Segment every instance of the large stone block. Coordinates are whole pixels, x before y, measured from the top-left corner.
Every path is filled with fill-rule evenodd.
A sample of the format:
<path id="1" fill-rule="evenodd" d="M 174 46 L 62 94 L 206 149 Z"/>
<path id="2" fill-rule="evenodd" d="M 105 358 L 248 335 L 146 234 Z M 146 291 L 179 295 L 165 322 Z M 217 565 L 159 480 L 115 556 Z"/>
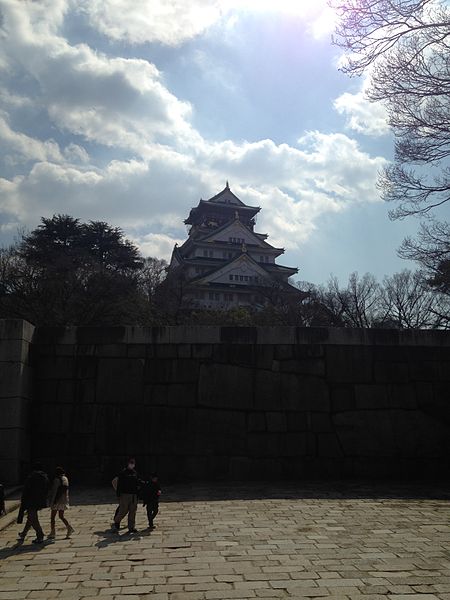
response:
<path id="1" fill-rule="evenodd" d="M 277 433 L 248 433 L 248 454 L 252 457 L 276 457 L 281 455 L 281 435 Z"/>
<path id="2" fill-rule="evenodd" d="M 416 409 L 418 405 L 415 388 L 413 384 L 389 384 L 388 389 L 389 405 L 393 408 L 404 408 L 410 410 Z"/>
<path id="3" fill-rule="evenodd" d="M 77 327 L 37 327 L 34 338 L 34 343 L 39 346 L 44 345 L 70 345 L 77 344 Z"/>
<path id="4" fill-rule="evenodd" d="M 245 454 L 247 448 L 246 443 L 247 434 L 245 413 L 237 411 L 229 411 L 202 409 L 192 409 L 189 416 L 189 426 L 191 435 L 196 453 L 207 453 L 212 451 L 216 454 Z"/>
<path id="5" fill-rule="evenodd" d="M 31 342 L 33 338 L 35 329 L 31 323 L 21 319 L 0 319 L 0 340 L 16 340 L 18 339 Z"/>
<path id="6" fill-rule="evenodd" d="M 34 388 L 34 397 L 37 402 L 58 402 L 58 387 L 59 381 L 55 379 L 50 380 L 36 380 Z"/>
<path id="7" fill-rule="evenodd" d="M 299 359 L 315 359 L 320 358 L 325 356 L 325 350 L 323 345 L 317 344 L 309 344 L 307 345 L 298 345 L 294 346 L 294 358 Z"/>
<path id="8" fill-rule="evenodd" d="M 105 357 L 118 358 L 127 357 L 127 345 L 123 343 L 116 343 L 106 344 L 96 344 L 96 350 L 95 355 L 101 358 Z"/>
<path id="9" fill-rule="evenodd" d="M 175 406 L 196 406 L 197 402 L 197 387 L 196 383 L 183 383 L 179 384 L 175 383 L 168 386 L 168 393 L 167 404 Z"/>
<path id="10" fill-rule="evenodd" d="M 331 382 L 347 382 L 352 383 L 372 381 L 373 375 L 373 351 L 371 347 L 365 346 L 356 347 L 354 346 L 326 346 L 326 359 L 327 379 Z"/>
<path id="11" fill-rule="evenodd" d="M 257 332 L 257 341 L 258 345 L 271 345 L 275 346 L 281 344 L 287 345 L 288 344 L 297 344 L 296 329 L 297 328 L 289 326 L 261 326 L 256 328 Z"/>
<path id="12" fill-rule="evenodd" d="M 258 328 L 254 327 L 223 326 L 225 327 L 220 327 L 220 342 L 230 344 L 255 344 L 257 341 L 257 329 Z"/>
<path id="13" fill-rule="evenodd" d="M 399 383 L 405 383 L 409 382 L 410 378 L 408 364 L 407 362 L 395 362 L 377 361 L 374 365 L 374 379 L 376 382 Z"/>
<path id="14" fill-rule="evenodd" d="M 319 411 L 330 411 L 330 406 L 329 391 L 326 383 L 323 379 L 316 377 L 312 377 L 290 374 L 282 374 L 280 380 L 280 386 L 281 406 L 288 410 L 306 411 L 310 410 Z"/>
<path id="15" fill-rule="evenodd" d="M 98 406 L 91 404 L 87 404 L 83 405 L 78 405 L 74 406 L 71 415 L 71 430 L 73 433 L 88 434 L 95 433 L 96 429 L 96 422 Z"/>
<path id="16" fill-rule="evenodd" d="M 73 357 L 62 357 L 56 356 L 52 357 L 40 357 L 35 366 L 37 378 L 42 379 L 73 379 L 76 375 L 76 359 Z"/>
<path id="17" fill-rule="evenodd" d="M 318 441 L 318 456 L 321 457 L 339 458 L 344 456 L 341 448 L 338 437 L 333 433 L 319 433 L 317 437 Z"/>
<path id="18" fill-rule="evenodd" d="M 98 406 L 95 435 L 96 451 L 99 455 L 114 456 L 123 456 L 126 460 L 126 455 L 131 453 L 132 449 L 127 447 L 127 438 L 125 434 L 126 430 L 127 421 L 124 417 L 126 412 L 126 406 L 122 404 L 111 405 L 105 404 L 101 404 Z M 148 424 L 151 419 L 140 419 L 139 422 L 145 421 Z M 135 431 L 134 425 L 132 430 Z"/>
<path id="19" fill-rule="evenodd" d="M 177 358 L 178 353 L 176 344 L 155 344 L 154 348 L 155 352 L 155 357 L 163 359 L 172 359 Z"/>
<path id="20" fill-rule="evenodd" d="M 254 385 L 254 409 L 261 410 L 273 409 L 278 410 L 282 409 L 285 405 L 281 388 L 281 375 L 278 373 L 266 370 L 259 370 L 255 372 Z M 250 388 L 249 394 L 251 394 L 251 386 Z"/>
<path id="21" fill-rule="evenodd" d="M 72 431 L 73 417 L 74 410 L 73 405 L 67 404 L 54 404 L 44 403 L 39 406 L 39 409 L 37 415 L 37 422 L 34 423 L 38 425 L 38 432 L 46 434 L 54 433 L 63 434 L 68 434 Z"/>
<path id="22" fill-rule="evenodd" d="M 27 363 L 28 361 L 30 350 L 30 344 L 21 339 L 14 340 L 2 340 L 0 337 L 0 370 L 1 368 L 2 362 L 6 361 L 11 362 L 16 362 Z"/>
<path id="23" fill-rule="evenodd" d="M 288 361 L 294 357 L 294 352 L 295 346 L 291 344 L 279 344 L 274 347 L 274 359 L 278 361 Z"/>
<path id="24" fill-rule="evenodd" d="M 266 430 L 266 420 L 264 412 L 252 412 L 248 414 L 248 432 L 261 432 Z"/>
<path id="25" fill-rule="evenodd" d="M 0 362 L 0 397 L 16 397 L 22 395 L 22 384 L 25 368 L 25 364 L 18 362 Z"/>
<path id="26" fill-rule="evenodd" d="M 283 432 L 287 431 L 286 416 L 284 412 L 267 412 L 265 416 L 266 416 L 267 430 L 270 432 Z"/>
<path id="27" fill-rule="evenodd" d="M 282 372 L 286 372 L 297 373 L 307 375 L 321 376 L 325 375 L 325 361 L 319 358 L 315 359 L 303 358 L 305 359 L 293 359 L 280 362 L 279 369 Z"/>
<path id="28" fill-rule="evenodd" d="M 193 344 L 192 346 L 188 345 L 182 345 L 186 349 L 185 354 L 190 350 L 193 358 L 198 359 L 211 359 L 213 354 L 213 346 L 210 344 Z M 178 347 L 178 356 L 181 358 L 189 358 L 189 355 L 185 356 L 180 356 L 180 347 Z"/>
<path id="29" fill-rule="evenodd" d="M 232 480 L 238 480 L 245 481 L 251 479 L 252 468 L 253 466 L 251 459 L 247 457 L 231 456 L 229 464 L 229 475 Z"/>
<path id="30" fill-rule="evenodd" d="M 22 454 L 22 450 L 25 440 L 25 430 L 21 428 L 17 427 L 16 428 L 6 429 L 0 429 L 0 460 L 15 460 L 20 461 Z"/>
<path id="31" fill-rule="evenodd" d="M 96 401 L 96 379 L 85 379 L 77 381 L 75 392 L 75 399 L 76 403 L 85 404 L 90 404 Z M 68 397 L 70 397 L 70 390 L 67 390 Z M 64 382 L 60 382 L 60 386 L 61 384 Z M 59 394 L 59 387 L 58 392 Z"/>
<path id="32" fill-rule="evenodd" d="M 145 363 L 145 367 L 144 380 L 150 383 L 171 383 L 172 379 L 172 360 L 167 359 L 148 358 Z"/>
<path id="33" fill-rule="evenodd" d="M 17 397 L 11 397 L 7 398 L 0 398 L 0 435 L 2 435 L 2 429 L 8 429 L 19 428 L 23 429 L 27 428 L 31 401 L 25 398 Z"/>
<path id="34" fill-rule="evenodd" d="M 330 414 L 323 412 L 311 412 L 310 415 L 311 430 L 315 432 L 328 432 L 333 431 L 334 428 L 332 423 Z"/>
<path id="35" fill-rule="evenodd" d="M 203 364 L 200 368 L 198 405 L 235 408 L 248 408 L 252 406 L 253 396 L 253 373 L 251 369 L 231 365 Z"/>
<path id="36" fill-rule="evenodd" d="M 200 365 L 199 361 L 191 359 L 175 359 L 171 361 L 171 383 L 197 383 L 199 376 L 199 371 Z"/>
<path id="37" fill-rule="evenodd" d="M 228 360 L 231 364 L 235 364 L 241 366 L 254 366 L 256 363 L 256 349 L 255 345 L 251 344 L 228 344 Z"/>
<path id="38" fill-rule="evenodd" d="M 348 456 L 364 456 L 368 457 L 372 456 L 394 456 L 398 455 L 398 447 L 396 437 L 396 431 L 393 425 L 391 411 L 376 410 L 366 411 L 350 411 L 338 413 L 333 416 L 334 427 L 345 455 Z"/>
<path id="39" fill-rule="evenodd" d="M 155 406 L 166 406 L 168 403 L 169 384 L 146 384 L 144 390 L 144 404 Z"/>
<path id="40" fill-rule="evenodd" d="M 279 456 L 306 456 L 308 452 L 308 437 L 306 432 L 288 432 L 280 436 L 279 445 Z"/>
<path id="41" fill-rule="evenodd" d="M 274 356 L 274 347 L 269 345 L 255 345 L 255 351 L 256 367 L 259 369 L 266 369 L 271 370 Z"/>
<path id="42" fill-rule="evenodd" d="M 354 386 L 350 384 L 333 384 L 331 387 L 331 408 L 332 412 L 340 412 L 348 410 L 353 410 L 356 408 L 355 391 Z"/>
<path id="43" fill-rule="evenodd" d="M 177 354 L 178 358 L 191 358 L 192 356 L 192 345 L 190 344 L 178 344 L 177 347 Z M 212 352 L 212 346 L 208 345 L 211 349 Z M 202 344 L 200 347 L 203 348 Z"/>
<path id="44" fill-rule="evenodd" d="M 64 404 L 72 404 L 75 400 L 77 393 L 77 389 L 78 385 L 76 380 L 62 380 L 58 382 L 57 391 L 56 402 Z M 50 402 L 55 401 L 55 398 L 43 398 L 44 402 Z"/>
<path id="45" fill-rule="evenodd" d="M 302 432 L 308 430 L 308 412 L 294 412 L 290 411 L 286 413 L 287 427 L 288 431 L 293 431 Z"/>
<path id="46" fill-rule="evenodd" d="M 416 384 L 416 387 L 418 395 L 418 401 L 419 407 L 422 412 L 431 416 L 438 420 L 450 425 L 450 382 L 433 382 L 433 390 L 432 394 L 429 385 L 423 385 Z"/>
<path id="47" fill-rule="evenodd" d="M 76 328 L 76 338 L 77 344 L 93 344 L 97 345 L 110 344 L 120 344 L 128 342 L 127 327 L 110 327 L 104 326 L 102 327 L 80 327 Z"/>
<path id="48" fill-rule="evenodd" d="M 102 403 L 126 403 L 130 404 L 143 402 L 143 387 L 144 361 L 141 359 L 121 358 L 123 359 L 104 359 L 99 359 L 96 395 L 97 402 Z"/>
<path id="49" fill-rule="evenodd" d="M 17 484 L 22 483 L 23 479 L 22 471 L 21 466 L 21 461 L 14 458 L 10 459 L 0 459 L 0 481 L 5 485 L 13 485 Z"/>
<path id="50" fill-rule="evenodd" d="M 409 379 L 412 381 L 437 381 L 440 377 L 440 362 L 438 361 L 424 360 L 426 361 L 419 360 L 409 361 Z"/>
<path id="51" fill-rule="evenodd" d="M 391 417 L 396 437 L 396 442 L 399 455 L 403 457 L 412 458 L 421 458 L 432 457 L 436 459 L 442 458 L 450 456 L 450 429 L 449 424 L 433 417 L 416 411 L 406 410 L 392 410 Z"/>
<path id="52" fill-rule="evenodd" d="M 368 384 L 361 384 L 355 385 L 355 405 L 357 410 L 376 409 L 385 409 L 390 407 L 390 403 L 387 386 L 383 384 L 377 384 L 372 383 Z"/>

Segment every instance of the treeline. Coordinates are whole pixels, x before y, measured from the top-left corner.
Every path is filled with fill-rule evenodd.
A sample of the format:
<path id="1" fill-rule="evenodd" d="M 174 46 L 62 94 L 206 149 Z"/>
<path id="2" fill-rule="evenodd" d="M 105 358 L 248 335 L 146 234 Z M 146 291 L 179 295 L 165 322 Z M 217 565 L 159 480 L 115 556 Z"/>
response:
<path id="1" fill-rule="evenodd" d="M 317 286 L 304 282 L 294 283 L 304 294 L 285 294 L 283 287 L 272 286 L 261 289 L 261 295 L 265 297 L 265 308 L 261 310 L 241 307 L 226 311 L 195 310 L 186 303 L 184 291 L 186 282 L 179 276 L 167 278 L 166 261 L 155 258 L 143 258 L 135 245 L 125 238 L 122 231 L 104 222 L 94 221 L 86 223 L 67 215 L 56 215 L 51 218 L 42 218 L 40 225 L 30 233 L 21 235 L 16 244 L 0 250 L 0 318 L 23 318 L 37 325 L 57 326 L 76 325 L 86 326 L 199 324 L 210 325 L 277 325 L 408 328 L 450 328 L 450 256 L 439 256 L 434 264 L 427 258 L 416 272 L 406 270 L 385 278 L 380 284 L 373 275 L 353 273 L 343 287 L 334 276 L 325 285 Z"/>

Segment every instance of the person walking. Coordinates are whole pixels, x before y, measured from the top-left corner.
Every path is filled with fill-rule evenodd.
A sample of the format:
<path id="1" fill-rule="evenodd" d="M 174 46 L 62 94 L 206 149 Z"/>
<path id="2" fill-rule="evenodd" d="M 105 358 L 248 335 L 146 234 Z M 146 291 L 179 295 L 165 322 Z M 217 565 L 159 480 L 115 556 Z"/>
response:
<path id="1" fill-rule="evenodd" d="M 151 476 L 149 481 L 145 481 L 141 488 L 141 495 L 143 502 L 143 504 L 146 508 L 148 520 L 149 528 L 154 529 L 154 519 L 159 511 L 159 498 L 161 494 L 161 489 L 159 483 L 157 474 L 153 473 Z"/>
<path id="2" fill-rule="evenodd" d="M 44 540 L 44 534 L 39 521 L 38 512 L 47 506 L 47 498 L 49 483 L 47 474 L 43 471 L 41 463 L 37 461 L 33 463 L 32 470 L 24 485 L 21 500 L 21 504 L 19 513 L 23 515 L 26 511 L 27 517 L 23 531 L 18 534 L 19 539 L 23 541 L 31 528 L 35 529 L 36 537 L 32 543 L 41 544 Z"/>
<path id="3" fill-rule="evenodd" d="M 118 510 L 115 515 L 112 525 L 112 529 L 117 532 L 120 530 L 120 523 L 125 516 L 128 515 L 128 529 L 129 533 L 136 533 L 135 520 L 137 508 L 138 496 L 140 482 L 135 468 L 136 464 L 134 458 L 129 458 L 127 467 L 120 472 L 117 479 L 117 486 L 116 491 L 119 502 Z"/>
<path id="4" fill-rule="evenodd" d="M 55 471 L 55 476 L 50 491 L 49 498 L 49 502 L 51 510 L 51 530 L 48 539 L 55 539 L 56 533 L 56 514 L 59 518 L 67 528 L 66 539 L 70 538 L 71 534 L 74 533 L 74 529 L 65 517 L 65 512 L 69 507 L 69 481 L 63 467 L 57 467 Z"/>

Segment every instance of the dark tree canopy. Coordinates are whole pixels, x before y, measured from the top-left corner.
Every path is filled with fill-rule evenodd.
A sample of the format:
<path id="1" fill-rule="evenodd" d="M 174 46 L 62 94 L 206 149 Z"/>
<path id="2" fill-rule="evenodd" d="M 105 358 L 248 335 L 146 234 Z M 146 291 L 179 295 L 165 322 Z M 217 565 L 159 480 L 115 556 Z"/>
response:
<path id="1" fill-rule="evenodd" d="M 341 18 L 333 40 L 348 53 L 348 59 L 342 70 L 351 75 L 369 74 L 370 79 L 369 100 L 383 102 L 387 109 L 389 122 L 395 137 L 395 161 L 385 168 L 379 182 L 383 198 L 397 205 L 391 212 L 392 218 L 401 218 L 410 215 L 428 215 L 435 208 L 450 200 L 450 6 L 443 0 L 329 0 Z"/>
<path id="2" fill-rule="evenodd" d="M 144 262 L 137 248 L 125 238 L 122 231 L 103 222 L 82 223 L 69 215 L 55 215 L 51 218 L 42 218 L 40 225 L 28 234 L 23 236 L 18 246 L 0 250 L 0 310 L 3 316 L 23 317 L 38 325 L 93 325 L 135 323 L 139 321 L 140 300 L 138 274 Z"/>
<path id="3" fill-rule="evenodd" d="M 120 228 L 115 228 L 103 221 L 91 221 L 85 224 L 70 216 L 57 214 L 50 218 L 42 218 L 39 226 L 29 234 L 24 237 L 20 245 L 21 256 L 26 260 L 28 264 L 48 270 L 65 270 L 83 266 L 88 264 L 95 265 L 99 268 L 115 271 L 128 270 L 132 271 L 139 268 L 143 262 L 137 249 L 131 242 L 124 238 L 124 234 Z"/>

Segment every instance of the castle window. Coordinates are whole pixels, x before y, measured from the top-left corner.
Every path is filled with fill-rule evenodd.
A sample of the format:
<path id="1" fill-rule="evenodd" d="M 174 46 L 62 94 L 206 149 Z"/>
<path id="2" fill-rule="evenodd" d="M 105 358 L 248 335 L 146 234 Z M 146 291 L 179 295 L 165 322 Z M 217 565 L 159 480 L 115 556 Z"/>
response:
<path id="1" fill-rule="evenodd" d="M 203 251 L 203 256 L 206 257 L 208 256 L 208 252 L 205 248 Z"/>
<path id="2" fill-rule="evenodd" d="M 233 293 L 224 293 L 224 300 L 227 301 L 233 301 L 234 295 Z"/>

